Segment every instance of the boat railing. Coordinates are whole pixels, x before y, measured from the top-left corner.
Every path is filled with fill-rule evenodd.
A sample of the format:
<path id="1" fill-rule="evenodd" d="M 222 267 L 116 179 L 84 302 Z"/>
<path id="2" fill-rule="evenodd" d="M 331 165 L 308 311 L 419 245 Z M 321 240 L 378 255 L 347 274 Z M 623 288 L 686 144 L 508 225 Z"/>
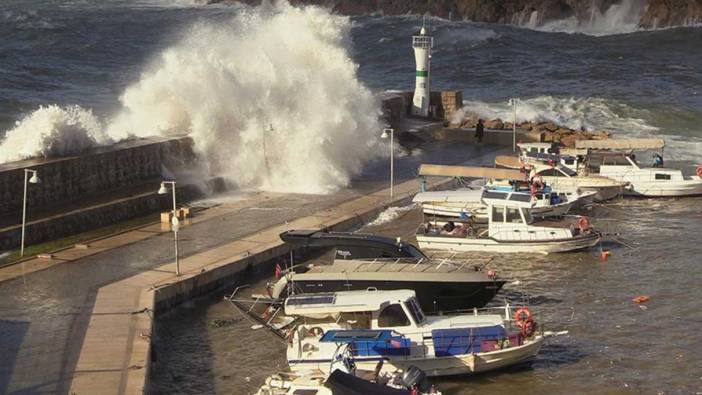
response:
<path id="1" fill-rule="evenodd" d="M 455 253 L 447 257 L 425 258 L 376 258 L 366 263 L 373 264 L 383 264 L 372 269 L 377 272 L 383 269 L 391 268 L 400 264 L 412 265 L 412 269 L 416 269 L 421 265 L 435 266 L 437 270 L 445 267 L 454 268 L 454 271 L 462 271 L 467 265 L 475 264 L 479 267 L 485 266 L 481 262 L 487 258 L 483 257 L 479 258 L 462 259 L 457 257 Z M 369 268 L 367 264 L 363 264 L 358 266 L 354 271 L 368 271 Z"/>

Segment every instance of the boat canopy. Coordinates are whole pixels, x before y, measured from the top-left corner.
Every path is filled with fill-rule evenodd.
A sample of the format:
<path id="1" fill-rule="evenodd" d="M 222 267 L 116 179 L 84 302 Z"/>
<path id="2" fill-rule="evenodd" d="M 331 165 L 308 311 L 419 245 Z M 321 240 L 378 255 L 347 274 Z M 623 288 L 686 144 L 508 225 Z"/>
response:
<path id="1" fill-rule="evenodd" d="M 327 232 L 317 229 L 287 230 L 279 235 L 282 240 L 298 247 L 313 247 L 324 248 L 333 247 L 337 249 L 337 253 L 347 258 L 355 259 L 390 258 L 427 258 L 425 254 L 412 244 L 396 239 L 369 234 L 345 232 Z M 342 253 L 339 248 L 344 249 Z"/>
<path id="2" fill-rule="evenodd" d="M 350 343 L 362 341 L 371 341 L 378 342 L 389 341 L 392 336 L 392 330 L 387 330 L 357 329 L 359 330 L 328 330 L 319 341 L 323 343 L 327 342 L 332 343 Z"/>
<path id="3" fill-rule="evenodd" d="M 600 150 L 655 150 L 664 148 L 666 142 L 662 139 L 651 138 L 647 139 L 617 139 L 595 140 L 581 140 L 575 142 L 576 148 L 580 148 Z"/>
<path id="4" fill-rule="evenodd" d="M 379 290 L 375 291 L 367 290 L 365 291 L 346 291 L 331 293 L 305 294 L 295 295 L 288 297 L 285 302 L 285 314 L 310 317 L 315 318 L 331 316 L 342 313 L 367 312 L 378 311 L 387 304 L 395 303 L 415 297 L 415 292 L 411 290 Z"/>
<path id="5" fill-rule="evenodd" d="M 482 167 L 458 166 L 439 165 L 427 164 L 420 164 L 419 176 L 432 176 L 455 177 L 478 178 L 507 179 L 518 180 L 522 180 L 526 177 L 523 173 L 517 170 Z"/>
<path id="6" fill-rule="evenodd" d="M 458 191 L 436 191 L 417 193 L 413 199 L 413 202 L 421 203 L 428 202 L 468 202 L 480 203 L 482 194 L 482 190 L 460 190 Z"/>
<path id="7" fill-rule="evenodd" d="M 509 191 L 489 190 L 485 190 L 483 196 L 483 203 L 494 206 L 503 206 L 521 208 L 519 207 L 530 208 L 536 204 L 530 193 Z"/>

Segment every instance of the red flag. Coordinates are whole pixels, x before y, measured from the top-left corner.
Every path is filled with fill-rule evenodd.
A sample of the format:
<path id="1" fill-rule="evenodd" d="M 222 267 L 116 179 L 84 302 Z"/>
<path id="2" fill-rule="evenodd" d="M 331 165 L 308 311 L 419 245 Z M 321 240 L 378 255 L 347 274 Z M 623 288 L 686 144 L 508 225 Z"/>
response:
<path id="1" fill-rule="evenodd" d="M 275 277 L 277 281 L 281 276 L 282 274 L 282 269 L 279 263 L 277 263 L 275 269 Z"/>

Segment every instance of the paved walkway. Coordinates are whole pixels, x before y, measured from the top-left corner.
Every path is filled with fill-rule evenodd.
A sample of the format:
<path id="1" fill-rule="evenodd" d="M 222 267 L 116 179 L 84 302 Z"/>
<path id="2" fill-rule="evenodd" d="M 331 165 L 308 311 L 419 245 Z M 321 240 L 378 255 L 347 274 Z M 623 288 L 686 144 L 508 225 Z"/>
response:
<path id="1" fill-rule="evenodd" d="M 0 393 L 94 393 L 106 390 L 129 392 L 142 389 L 147 375 L 144 366 L 148 341 L 151 325 L 148 314 L 135 312 L 153 308 L 154 298 L 177 290 L 186 291 L 198 281 L 238 265 L 228 265 L 237 258 L 246 263 L 265 258 L 282 248 L 277 236 L 284 228 L 334 224 L 350 218 L 387 198 L 387 191 L 375 193 L 380 185 L 387 185 L 387 163 L 379 162 L 368 166 L 370 175 L 358 177 L 351 188 L 332 195 L 291 195 L 261 194 L 225 202 L 200 214 L 179 232 L 183 275 L 177 287 L 168 287 L 174 280 L 172 234 L 154 225 L 92 243 L 88 249 L 73 248 L 59 253 L 51 260 L 40 259 L 0 270 Z M 418 162 L 459 163 L 472 156 L 474 163 L 489 164 L 496 149 L 487 147 L 476 149 L 453 146 L 439 150 L 440 157 L 432 158 L 426 154 L 410 157 L 396 158 L 396 180 L 411 180 L 415 192 L 418 186 L 414 178 Z M 128 358 L 118 350 L 131 350 Z M 107 383 L 100 387 L 92 387 L 100 382 Z M 396 194 L 403 190 L 398 184 Z"/>

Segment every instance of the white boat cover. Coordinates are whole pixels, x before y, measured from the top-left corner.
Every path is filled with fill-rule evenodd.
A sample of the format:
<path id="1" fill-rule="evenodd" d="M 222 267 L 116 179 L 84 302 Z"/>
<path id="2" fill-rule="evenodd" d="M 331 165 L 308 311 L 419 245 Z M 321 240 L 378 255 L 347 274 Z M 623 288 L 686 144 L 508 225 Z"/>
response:
<path id="1" fill-rule="evenodd" d="M 419 203 L 432 202 L 453 202 L 480 203 L 482 194 L 483 192 L 481 188 L 476 190 L 468 190 L 446 191 L 436 191 L 417 193 L 413 199 L 413 202 Z"/>
<path id="2" fill-rule="evenodd" d="M 516 180 L 521 180 L 525 178 L 524 174 L 517 170 L 491 168 L 483 167 L 457 166 L 421 164 L 419 171 L 419 175 L 426 176 L 462 177 L 473 178 L 513 179 Z"/>
<path id="3" fill-rule="evenodd" d="M 645 150 L 662 149 L 665 145 L 664 139 L 650 138 L 648 139 L 617 139 L 595 140 L 580 140 L 575 142 L 576 149 L 577 148 L 609 150 Z"/>

